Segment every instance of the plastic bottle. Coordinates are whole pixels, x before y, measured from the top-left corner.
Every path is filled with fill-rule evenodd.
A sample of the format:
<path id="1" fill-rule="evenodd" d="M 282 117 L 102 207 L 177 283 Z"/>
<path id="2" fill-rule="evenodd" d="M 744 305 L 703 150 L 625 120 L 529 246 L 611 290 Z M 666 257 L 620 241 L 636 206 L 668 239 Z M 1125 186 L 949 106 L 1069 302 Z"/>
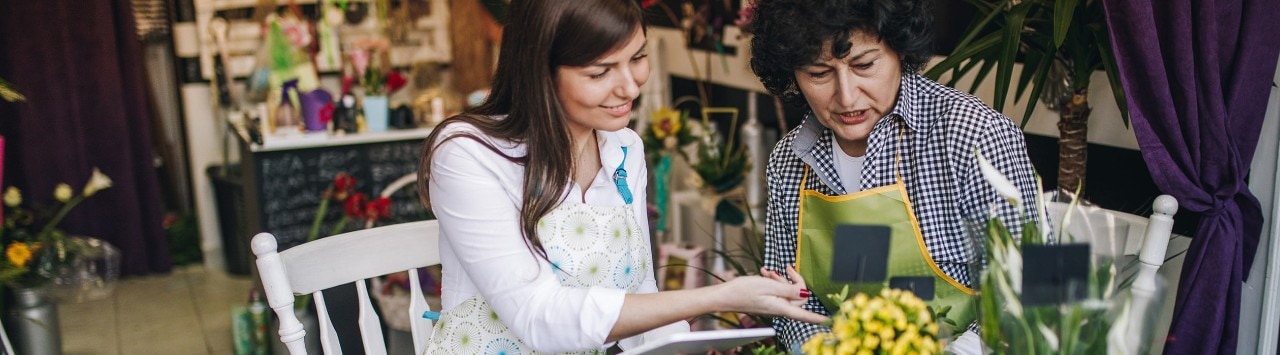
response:
<path id="1" fill-rule="evenodd" d="M 257 355 L 268 355 L 272 353 L 268 343 L 267 328 L 268 324 L 267 315 L 267 307 L 260 292 L 255 289 L 250 291 L 250 295 L 248 311 L 253 329 L 252 340 L 252 354 Z"/>

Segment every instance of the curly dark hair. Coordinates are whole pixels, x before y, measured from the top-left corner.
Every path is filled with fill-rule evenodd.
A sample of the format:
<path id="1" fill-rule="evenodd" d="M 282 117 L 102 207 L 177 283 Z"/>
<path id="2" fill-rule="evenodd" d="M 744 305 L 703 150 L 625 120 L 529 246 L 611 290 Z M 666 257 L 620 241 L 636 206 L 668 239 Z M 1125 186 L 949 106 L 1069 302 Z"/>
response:
<path id="1" fill-rule="evenodd" d="M 806 103 L 801 93 L 795 90 L 795 70 L 811 63 L 820 56 L 823 42 L 831 39 L 836 57 L 845 56 L 853 45 L 846 40 L 856 31 L 862 31 L 868 35 L 882 40 L 900 56 L 903 73 L 914 73 L 922 69 L 932 55 L 932 33 L 931 0 L 759 0 L 750 26 L 753 33 L 751 67 L 767 90 L 789 104 L 802 107 Z"/>

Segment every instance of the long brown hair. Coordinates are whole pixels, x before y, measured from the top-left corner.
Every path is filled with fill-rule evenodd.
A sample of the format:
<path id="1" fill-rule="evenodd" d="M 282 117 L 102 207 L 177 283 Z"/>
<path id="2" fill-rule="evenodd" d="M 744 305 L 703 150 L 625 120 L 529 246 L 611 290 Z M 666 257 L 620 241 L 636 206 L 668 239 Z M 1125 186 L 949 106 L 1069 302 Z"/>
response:
<path id="1" fill-rule="evenodd" d="M 524 166 L 522 205 L 520 209 L 521 232 L 530 251 L 545 259 L 546 254 L 536 230 L 537 222 L 563 201 L 574 165 L 570 134 L 564 111 L 557 97 L 555 75 L 559 66 L 584 66 L 609 53 L 624 46 L 636 30 L 645 30 L 642 9 L 636 0 L 513 0 L 504 28 L 497 68 L 490 93 L 482 105 L 445 120 L 428 136 L 424 145 L 419 170 L 418 191 L 422 203 L 430 209 L 428 185 L 434 148 L 453 138 L 468 138 L 481 143 L 506 159 Z M 484 139 L 464 132 L 441 136 L 445 126 L 461 122 L 473 125 L 483 136 L 524 144 L 528 153 L 521 157 L 506 155 Z"/>

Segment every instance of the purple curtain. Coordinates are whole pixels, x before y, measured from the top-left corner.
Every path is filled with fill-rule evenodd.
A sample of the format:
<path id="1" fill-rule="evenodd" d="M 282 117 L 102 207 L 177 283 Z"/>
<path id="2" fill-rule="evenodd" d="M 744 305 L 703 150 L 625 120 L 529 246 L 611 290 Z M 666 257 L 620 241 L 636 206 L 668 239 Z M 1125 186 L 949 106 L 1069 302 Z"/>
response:
<path id="1" fill-rule="evenodd" d="M 97 194 L 75 209 L 61 225 L 68 233 L 91 236 L 110 242 L 122 251 L 122 273 L 129 275 L 170 271 L 171 265 L 167 240 L 161 224 L 163 209 L 150 139 L 148 101 L 145 89 L 141 44 L 137 38 L 130 1 L 39 0 L 0 0 L 0 76 L 14 84 L 29 99 L 22 103 L 0 103 L 0 132 L 6 139 L 4 186 L 20 186 L 29 200 L 51 202 L 54 185 L 63 181 L 80 189 L 96 165 L 114 181 L 113 187 Z"/>
<path id="2" fill-rule="evenodd" d="M 1245 184 L 1260 131 L 1280 48 L 1280 0 L 1105 0 L 1111 37 L 1137 138 L 1148 168 L 1160 190 L 1177 198 L 1183 208 L 1203 215 L 1187 254 L 1178 289 L 1172 325 L 1165 349 L 1166 354 L 1231 354 L 1236 352 L 1240 289 L 1254 256 L 1261 233 L 1262 214 L 1259 203 Z"/>

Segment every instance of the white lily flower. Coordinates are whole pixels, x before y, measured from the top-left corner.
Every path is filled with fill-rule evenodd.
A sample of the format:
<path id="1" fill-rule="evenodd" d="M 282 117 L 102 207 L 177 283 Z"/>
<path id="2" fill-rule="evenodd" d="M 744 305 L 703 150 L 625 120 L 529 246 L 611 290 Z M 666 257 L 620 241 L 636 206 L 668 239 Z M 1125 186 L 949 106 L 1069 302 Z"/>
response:
<path id="1" fill-rule="evenodd" d="M 1021 202 L 1022 194 L 1012 182 L 1003 174 L 998 171 L 990 161 L 983 157 L 981 153 L 975 150 L 975 152 L 979 165 L 980 170 L 985 179 L 991 184 L 999 195 L 1008 200 L 1016 206 L 1022 206 Z"/>
<path id="2" fill-rule="evenodd" d="M 72 198 L 73 192 L 72 188 L 68 184 L 64 183 L 59 183 L 55 188 L 54 192 L 54 196 L 57 201 L 64 203 L 68 202 Z"/>
<path id="3" fill-rule="evenodd" d="M 1022 294 L 1022 259 L 1021 252 L 1017 245 L 1010 244 L 1005 246 L 1007 248 L 1005 264 L 1010 277 L 1011 285 L 1015 293 Z"/>
<path id="4" fill-rule="evenodd" d="M 104 174 L 96 167 L 95 167 L 89 180 L 86 184 L 83 190 L 83 195 L 87 197 L 91 196 L 101 190 L 108 188 L 112 186 L 112 180 Z"/>
<path id="5" fill-rule="evenodd" d="M 1039 193 L 1044 191 L 1042 179 L 1039 174 L 1034 174 L 1036 183 L 1037 193 L 1033 195 L 1034 197 L 1036 212 L 1038 219 L 1038 223 L 1040 227 L 1041 236 L 1041 240 L 1048 243 L 1053 232 L 1048 221 L 1047 208 L 1043 194 Z"/>
<path id="6" fill-rule="evenodd" d="M 1121 302 L 1118 315 L 1112 323 L 1112 327 L 1107 334 L 1108 354 L 1118 354 L 1125 355 L 1134 353 L 1134 349 L 1130 349 L 1130 343 L 1136 343 L 1129 340 L 1131 336 L 1129 326 L 1132 309 L 1132 302 Z"/>
<path id="7" fill-rule="evenodd" d="M 1056 333 L 1043 323 L 1038 324 L 1038 329 L 1041 333 L 1050 349 L 1050 350 L 1055 351 L 1059 350 L 1059 340 Z"/>
<path id="8" fill-rule="evenodd" d="M 1011 281 L 1003 277 L 998 276 L 994 278 L 996 281 L 996 288 L 999 292 L 1004 300 L 1020 300 L 1017 294 L 1013 292 L 1012 287 L 1009 283 Z M 1016 318 L 1021 318 L 1023 315 L 1023 309 L 1021 301 L 1011 301 L 1005 303 L 1005 310 L 1011 315 Z M 997 272 L 998 274 L 1002 272 Z"/>

